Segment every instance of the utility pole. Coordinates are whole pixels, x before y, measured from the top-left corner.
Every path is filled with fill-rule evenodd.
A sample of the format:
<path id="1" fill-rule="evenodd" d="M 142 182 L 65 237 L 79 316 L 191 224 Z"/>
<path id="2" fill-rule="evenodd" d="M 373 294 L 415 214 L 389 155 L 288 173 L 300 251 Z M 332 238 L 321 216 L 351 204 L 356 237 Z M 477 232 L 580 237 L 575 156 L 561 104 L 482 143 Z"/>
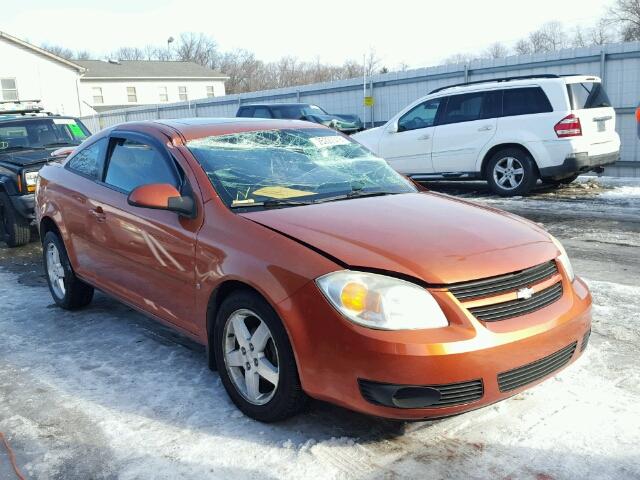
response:
<path id="1" fill-rule="evenodd" d="M 169 36 L 167 40 L 167 59 L 169 60 L 171 59 L 170 46 L 171 43 L 174 42 L 174 37 L 170 36 Z"/>

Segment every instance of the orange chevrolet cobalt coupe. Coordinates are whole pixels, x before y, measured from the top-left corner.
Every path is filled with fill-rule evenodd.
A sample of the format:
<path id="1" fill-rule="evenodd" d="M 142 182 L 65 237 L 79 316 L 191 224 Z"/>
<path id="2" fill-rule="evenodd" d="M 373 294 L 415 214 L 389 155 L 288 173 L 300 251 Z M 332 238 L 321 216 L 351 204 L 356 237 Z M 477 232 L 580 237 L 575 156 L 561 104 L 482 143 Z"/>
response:
<path id="1" fill-rule="evenodd" d="M 265 422 L 281 420 L 302 410 L 309 396 L 380 417 L 410 419 L 441 417 L 474 409 L 513 395 L 550 376 L 579 357 L 587 344 L 591 321 L 591 296 L 584 282 L 575 276 L 562 245 L 537 225 L 517 216 L 419 189 L 359 144 L 331 129 L 300 121 L 237 119 L 189 119 L 122 124 L 91 136 L 62 163 L 48 165 L 40 172 L 35 203 L 50 291 L 57 305 L 70 310 L 88 305 L 95 287 L 206 345 L 211 368 L 216 368 L 231 399 L 246 415 Z"/>

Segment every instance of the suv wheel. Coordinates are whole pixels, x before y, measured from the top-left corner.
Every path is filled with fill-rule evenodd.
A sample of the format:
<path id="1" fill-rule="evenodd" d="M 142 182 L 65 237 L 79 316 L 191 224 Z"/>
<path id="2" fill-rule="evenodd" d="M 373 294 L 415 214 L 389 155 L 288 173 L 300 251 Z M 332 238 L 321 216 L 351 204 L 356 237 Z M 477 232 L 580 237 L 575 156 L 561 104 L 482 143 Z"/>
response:
<path id="1" fill-rule="evenodd" d="M 519 149 L 513 148 L 509 148 L 497 152 L 491 158 L 487 166 L 486 175 L 486 179 L 491 189 L 500 196 L 510 196 L 523 195 L 529 192 L 536 184 L 538 177 L 537 170 L 534 162 L 529 155 Z"/>
<path id="2" fill-rule="evenodd" d="M 246 415 L 262 422 L 272 422 L 286 419 L 300 412 L 306 404 L 307 398 L 301 387 L 294 355 L 286 332 L 280 319 L 267 302 L 261 296 L 249 291 L 237 291 L 224 300 L 218 312 L 213 339 L 214 343 L 213 348 L 218 369 L 223 385 L 235 405 Z"/>
<path id="3" fill-rule="evenodd" d="M 17 247 L 29 243 L 31 234 L 30 221 L 17 213 L 13 207 L 7 194 L 0 192 L 0 240 L 4 240 L 9 247 Z"/>
<path id="4" fill-rule="evenodd" d="M 94 290 L 91 286 L 83 282 L 76 277 L 71 266 L 66 250 L 59 236 L 53 230 L 46 233 L 43 242 L 43 256 L 45 271 L 50 291 L 53 298 L 57 305 L 65 309 L 70 310 L 78 309 L 87 305 L 92 301 Z"/>

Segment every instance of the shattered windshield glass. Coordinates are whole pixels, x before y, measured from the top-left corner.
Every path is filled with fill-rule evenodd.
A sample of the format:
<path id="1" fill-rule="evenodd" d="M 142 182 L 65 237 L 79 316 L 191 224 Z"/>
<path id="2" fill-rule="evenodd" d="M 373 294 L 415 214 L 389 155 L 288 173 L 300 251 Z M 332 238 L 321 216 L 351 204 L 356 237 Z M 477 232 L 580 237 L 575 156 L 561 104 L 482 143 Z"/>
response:
<path id="1" fill-rule="evenodd" d="M 203 167 L 223 201 L 231 208 L 243 208 L 296 205 L 364 196 L 406 193 L 417 191 L 411 182 L 396 172 L 383 160 L 347 137 L 328 129 L 312 128 L 308 129 L 289 129 L 245 132 L 200 138 L 188 142 L 187 146 Z"/>

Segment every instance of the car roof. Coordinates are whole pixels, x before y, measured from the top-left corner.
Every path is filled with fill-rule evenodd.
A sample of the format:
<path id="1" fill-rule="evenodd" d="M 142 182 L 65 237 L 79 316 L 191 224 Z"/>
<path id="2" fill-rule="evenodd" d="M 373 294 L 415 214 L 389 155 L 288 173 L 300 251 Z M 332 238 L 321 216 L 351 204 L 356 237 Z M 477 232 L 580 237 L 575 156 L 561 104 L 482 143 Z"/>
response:
<path id="1" fill-rule="evenodd" d="M 7 121 L 31 121 L 47 119 L 69 119 L 78 120 L 77 118 L 69 116 L 61 116 L 57 115 L 53 116 L 47 115 L 37 115 L 5 114 L 0 114 L 0 122 Z"/>
<path id="2" fill-rule="evenodd" d="M 549 77 L 542 76 L 538 77 L 532 75 L 525 78 L 501 79 L 489 79 L 485 81 L 473 82 L 466 84 L 453 85 L 449 87 L 443 87 L 431 92 L 429 95 L 437 96 L 468 92 L 521 87 L 526 86 L 538 86 L 552 84 L 557 84 L 559 81 L 565 84 L 569 83 L 590 82 L 602 82 L 599 77 L 591 75 L 573 75 Z"/>
<path id="3" fill-rule="evenodd" d="M 252 131 L 286 129 L 323 128 L 328 128 L 321 125 L 298 120 L 242 118 L 207 118 L 199 117 L 195 118 L 167 119 L 121 124 L 115 127 L 115 130 L 125 130 L 129 127 L 140 127 L 146 129 L 153 125 L 169 127 L 180 134 L 186 141 L 207 136 L 214 136 L 237 133 Z"/>

